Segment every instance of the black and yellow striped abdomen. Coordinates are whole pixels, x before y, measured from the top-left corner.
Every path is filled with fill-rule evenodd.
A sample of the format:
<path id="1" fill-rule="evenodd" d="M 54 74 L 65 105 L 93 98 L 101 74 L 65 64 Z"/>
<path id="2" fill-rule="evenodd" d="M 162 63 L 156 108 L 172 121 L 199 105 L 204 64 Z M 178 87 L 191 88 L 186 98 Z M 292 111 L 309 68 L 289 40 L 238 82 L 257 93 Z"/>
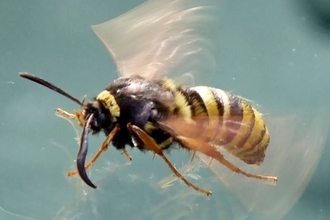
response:
<path id="1" fill-rule="evenodd" d="M 240 159 L 249 164 L 258 164 L 262 163 L 265 155 L 265 152 L 270 140 L 269 134 L 262 117 L 258 111 L 242 99 L 236 96 L 219 89 L 201 86 L 184 89 L 180 88 L 179 91 L 185 98 L 190 110 L 191 118 L 197 122 L 198 130 L 199 131 L 194 134 L 195 138 L 200 139 L 211 144 L 223 147 L 229 152 Z"/>
<path id="2" fill-rule="evenodd" d="M 241 98 L 219 89 L 203 86 L 192 87 L 188 88 L 176 85 L 173 81 L 167 79 L 156 81 L 147 81 L 139 77 L 132 77 L 128 78 L 120 78 L 113 83 L 104 91 L 98 95 L 97 100 L 103 103 L 110 112 L 112 117 L 115 117 L 121 125 L 121 129 L 124 130 L 128 122 L 135 124 L 141 128 L 154 139 L 161 149 L 167 149 L 173 144 L 173 137 L 172 137 L 154 124 L 153 121 L 158 121 L 163 122 L 169 119 L 176 119 L 167 124 L 179 133 L 178 134 L 218 146 L 225 148 L 228 152 L 249 164 L 258 164 L 262 163 L 265 156 L 265 152 L 269 142 L 269 134 L 261 115 L 258 111 Z M 115 146 L 121 150 L 127 142 Z M 144 146 L 139 145 L 139 149 L 144 149 Z M 129 139 L 129 137 L 121 137 L 120 139 Z M 180 123 L 188 120 L 190 123 Z"/>

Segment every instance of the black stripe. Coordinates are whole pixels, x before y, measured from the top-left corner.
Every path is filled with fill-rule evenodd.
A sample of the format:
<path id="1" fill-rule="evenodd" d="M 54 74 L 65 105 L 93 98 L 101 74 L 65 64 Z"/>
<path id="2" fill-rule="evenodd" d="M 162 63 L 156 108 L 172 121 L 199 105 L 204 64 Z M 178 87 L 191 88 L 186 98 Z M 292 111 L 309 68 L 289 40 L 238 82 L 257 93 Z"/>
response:
<path id="1" fill-rule="evenodd" d="M 241 140 L 238 144 L 237 147 L 239 148 L 243 148 L 250 136 L 252 135 L 253 129 L 255 125 L 255 116 L 253 108 L 249 105 L 247 104 L 245 109 L 244 109 L 247 113 L 243 115 L 244 118 L 244 115 L 251 115 L 251 120 L 249 122 L 249 130 L 245 134 L 241 134 L 242 136 Z"/>
<path id="2" fill-rule="evenodd" d="M 236 136 L 242 122 L 243 116 L 242 100 L 237 97 L 233 95 L 229 94 L 228 96 L 229 98 L 230 108 L 230 112 L 229 116 L 224 120 L 230 120 L 226 122 L 227 135 L 225 139 L 227 143 L 230 143 L 235 137 Z"/>
<path id="3" fill-rule="evenodd" d="M 214 98 L 216 102 L 219 113 L 219 116 L 222 117 L 224 113 L 224 106 L 222 97 L 217 93 L 217 89 L 211 88 L 209 89 L 211 90 L 213 97 L 214 95 Z"/>
<path id="4" fill-rule="evenodd" d="M 163 141 L 164 142 L 158 143 L 159 146 L 164 144 L 166 142 L 170 142 L 168 144 L 160 148 L 163 150 L 168 149 L 173 143 L 173 139 L 170 135 L 170 137 Z"/>
<path id="5" fill-rule="evenodd" d="M 255 140 L 254 143 L 251 144 L 251 148 L 247 150 L 241 152 L 237 155 L 247 155 L 256 148 L 260 148 L 260 146 L 258 146 L 263 139 L 265 135 L 266 131 L 266 128 L 265 123 L 263 129 L 261 132 L 258 139 Z M 264 148 L 266 148 L 262 150 L 265 151 L 268 145 L 267 143 L 266 147 L 262 146 Z M 252 133 L 251 135 L 256 135 Z"/>
<path id="6" fill-rule="evenodd" d="M 224 111 L 224 107 L 222 95 L 223 94 L 227 95 L 226 93 L 222 93 L 221 96 L 217 91 L 219 90 L 212 88 L 210 88 L 211 91 L 215 101 L 216 102 L 219 114 L 218 120 L 219 120 L 214 137 L 211 138 L 211 141 L 213 141 L 215 145 L 216 144 L 221 145 L 222 143 L 223 145 L 222 140 L 216 140 L 214 139 L 219 138 L 218 135 L 220 134 L 222 127 Z"/>
<path id="7" fill-rule="evenodd" d="M 207 116 L 208 114 L 203 98 L 201 97 L 199 93 L 192 88 L 187 88 L 189 89 L 181 90 L 181 92 L 185 98 L 188 103 L 190 107 L 192 119 L 196 122 L 196 124 L 193 129 L 194 133 L 193 137 L 197 139 L 200 138 L 204 141 L 207 141 L 203 135 L 208 125 L 208 120 L 204 120 L 207 118 L 202 116 Z"/>
<path id="8" fill-rule="evenodd" d="M 265 135 L 266 131 L 266 127 L 264 123 L 264 125 L 262 131 L 260 134 L 259 140 L 258 138 L 253 144 L 254 147 L 258 146 L 263 139 Z"/>
<path id="9" fill-rule="evenodd" d="M 185 90 L 180 90 L 180 91 L 184 96 L 188 103 L 191 109 L 192 115 L 192 117 L 196 116 L 197 112 L 197 107 L 202 108 L 202 112 L 206 114 L 204 115 L 207 115 L 207 109 L 206 107 L 203 99 L 198 92 L 192 89 L 189 88 Z"/>
<path id="10" fill-rule="evenodd" d="M 256 140 L 253 144 L 254 147 L 258 147 L 256 146 L 260 147 L 260 145 L 259 145 L 264 138 L 266 133 L 266 129 L 267 130 L 265 125 L 264 123 L 263 129 L 260 135 L 259 139 Z M 266 150 L 267 147 L 269 143 L 269 140 L 266 144 L 266 146 L 262 146 L 262 147 L 266 149 L 263 149 Z"/>
<path id="11" fill-rule="evenodd" d="M 187 91 L 187 89 L 182 87 L 177 87 L 177 92 L 181 93 L 185 99 L 185 100 L 188 104 L 190 108 L 191 112 L 191 115 L 194 115 L 194 109 L 192 107 L 192 102 L 189 98 Z M 180 110 L 176 109 L 175 108 L 174 113 L 178 113 L 176 112 Z"/>
<path id="12" fill-rule="evenodd" d="M 245 157 L 238 157 L 246 163 L 249 164 L 261 164 L 263 162 L 265 155 L 265 150 L 267 149 L 260 149 L 258 150 L 252 154 L 246 155 L 243 156 Z"/>

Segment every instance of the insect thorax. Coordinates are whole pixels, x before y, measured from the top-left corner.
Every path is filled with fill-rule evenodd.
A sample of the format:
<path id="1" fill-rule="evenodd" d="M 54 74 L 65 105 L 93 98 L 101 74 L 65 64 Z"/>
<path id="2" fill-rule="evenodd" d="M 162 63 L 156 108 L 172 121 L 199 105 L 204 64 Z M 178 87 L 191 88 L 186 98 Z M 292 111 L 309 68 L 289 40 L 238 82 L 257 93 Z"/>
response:
<path id="1" fill-rule="evenodd" d="M 108 111 L 111 118 L 105 120 L 111 120 L 113 124 L 120 124 L 120 131 L 114 139 L 113 144 L 116 148 L 120 149 L 124 148 L 126 144 L 137 147 L 142 150 L 144 149 L 143 145 L 139 139 L 133 134 L 127 130 L 127 124 L 130 123 L 139 127 L 151 136 L 161 148 L 168 148 L 172 142 L 170 135 L 155 126 L 155 122 L 165 120 L 168 116 L 172 115 L 176 108 L 176 92 L 174 84 L 169 80 L 148 81 L 138 76 L 126 78 L 120 78 L 113 82 L 94 99 L 103 105 L 105 111 Z M 103 130 L 106 135 L 110 133 L 113 126 L 107 128 L 103 128 Z"/>

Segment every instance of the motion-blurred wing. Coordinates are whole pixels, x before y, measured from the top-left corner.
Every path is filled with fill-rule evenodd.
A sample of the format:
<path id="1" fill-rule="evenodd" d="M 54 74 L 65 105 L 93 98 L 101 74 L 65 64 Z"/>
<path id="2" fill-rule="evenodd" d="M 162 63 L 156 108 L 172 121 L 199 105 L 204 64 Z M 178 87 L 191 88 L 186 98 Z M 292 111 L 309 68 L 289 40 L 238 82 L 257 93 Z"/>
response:
<path id="1" fill-rule="evenodd" d="M 263 162 L 269 141 L 267 128 L 261 125 L 262 128 L 267 129 L 263 132 L 260 128 L 260 134 L 256 135 L 257 132 L 252 134 L 253 129 L 257 126 L 257 120 L 242 120 L 242 116 L 229 116 L 200 116 L 191 118 L 191 119 L 178 116 L 169 117 L 166 121 L 162 122 L 165 125 L 171 128 L 177 135 L 185 138 L 194 139 L 196 142 L 205 143 L 214 148 L 214 153 L 225 151 L 238 158 L 248 164 L 255 164 L 259 165 Z M 259 144 L 252 144 L 257 143 Z"/>
<path id="2" fill-rule="evenodd" d="M 104 44 L 115 60 L 120 75 L 125 76 L 138 75 L 143 77 L 148 80 L 161 78 L 163 76 L 171 77 L 186 74 L 209 74 L 214 72 L 215 68 L 215 59 L 212 49 L 215 46 L 210 38 L 215 36 L 214 16 L 215 6 L 208 3 L 208 0 L 151 0 L 116 18 L 101 24 L 92 27 L 94 31 Z"/>
<path id="3" fill-rule="evenodd" d="M 204 186 L 203 183 L 213 182 L 213 186 L 209 186 L 209 189 L 213 191 L 220 187 L 224 187 L 232 192 L 240 202 L 233 208 L 238 212 L 246 212 L 243 219 L 281 219 L 292 207 L 298 200 L 304 191 L 310 180 L 320 160 L 328 133 L 330 122 L 324 112 L 316 112 L 318 113 L 304 115 L 296 114 L 293 116 L 265 116 L 265 120 L 271 135 L 271 141 L 264 162 L 261 166 L 252 166 L 248 165 L 234 157 L 224 151 L 225 158 L 232 162 L 240 168 L 248 172 L 256 174 L 269 174 L 278 176 L 278 182 L 275 187 L 271 185 L 265 184 L 266 182 L 247 177 L 233 172 L 221 164 L 214 161 L 210 164 L 210 157 L 200 153 L 196 154 L 194 161 L 179 170 L 182 175 L 192 170 L 192 166 L 197 166 L 196 163 L 200 162 L 210 168 L 216 176 L 213 180 L 217 179 L 221 181 L 219 186 L 205 176 L 200 180 L 198 186 Z M 175 177 L 169 176 L 160 182 L 161 186 L 172 184 Z M 205 177 L 207 181 L 203 181 Z M 214 194 L 211 196 L 218 196 Z"/>

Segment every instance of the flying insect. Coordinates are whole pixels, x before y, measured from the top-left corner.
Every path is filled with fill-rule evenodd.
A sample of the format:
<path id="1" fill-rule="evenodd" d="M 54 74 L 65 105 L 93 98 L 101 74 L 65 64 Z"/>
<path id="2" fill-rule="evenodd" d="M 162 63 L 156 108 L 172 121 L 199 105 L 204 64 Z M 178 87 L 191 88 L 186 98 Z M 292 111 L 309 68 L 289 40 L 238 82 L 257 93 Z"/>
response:
<path id="1" fill-rule="evenodd" d="M 95 97 L 87 102 L 81 101 L 49 82 L 39 77 L 26 73 L 19 73 L 20 76 L 40 84 L 65 96 L 78 104 L 82 108 L 72 114 L 60 109 L 56 110 L 65 116 L 76 119 L 79 125 L 83 128 L 77 160 L 77 171 L 68 172 L 68 175 L 74 175 L 78 173 L 84 182 L 92 188 L 97 188 L 87 175 L 86 171 L 111 144 L 118 150 L 122 151 L 130 160 L 131 157 L 126 150 L 126 146 L 144 151 L 151 151 L 163 158 L 174 174 L 189 186 L 209 196 L 211 191 L 200 188 L 191 183 L 180 174 L 163 153 L 176 144 L 189 151 L 200 152 L 216 160 L 233 171 L 252 178 L 277 182 L 277 177 L 256 175 L 245 172 L 224 158 L 219 149 L 224 149 L 246 163 L 259 165 L 263 162 L 266 150 L 269 144 L 270 136 L 261 114 L 244 99 L 219 89 L 203 86 L 188 87 L 177 83 L 168 76 L 189 73 L 195 75 L 194 71 L 200 71 L 210 67 L 213 59 L 212 54 L 212 45 L 205 33 L 208 25 L 212 20 L 209 13 L 213 8 L 205 1 L 194 0 L 190 1 L 180 0 L 175 1 L 157 0 L 147 2 L 119 17 L 104 23 L 91 27 L 105 45 L 117 64 L 120 76 Z M 106 137 L 98 152 L 91 161 L 86 164 L 86 157 L 88 149 L 88 133 L 95 134 L 104 133 Z M 185 71 L 186 67 L 192 71 Z"/>

